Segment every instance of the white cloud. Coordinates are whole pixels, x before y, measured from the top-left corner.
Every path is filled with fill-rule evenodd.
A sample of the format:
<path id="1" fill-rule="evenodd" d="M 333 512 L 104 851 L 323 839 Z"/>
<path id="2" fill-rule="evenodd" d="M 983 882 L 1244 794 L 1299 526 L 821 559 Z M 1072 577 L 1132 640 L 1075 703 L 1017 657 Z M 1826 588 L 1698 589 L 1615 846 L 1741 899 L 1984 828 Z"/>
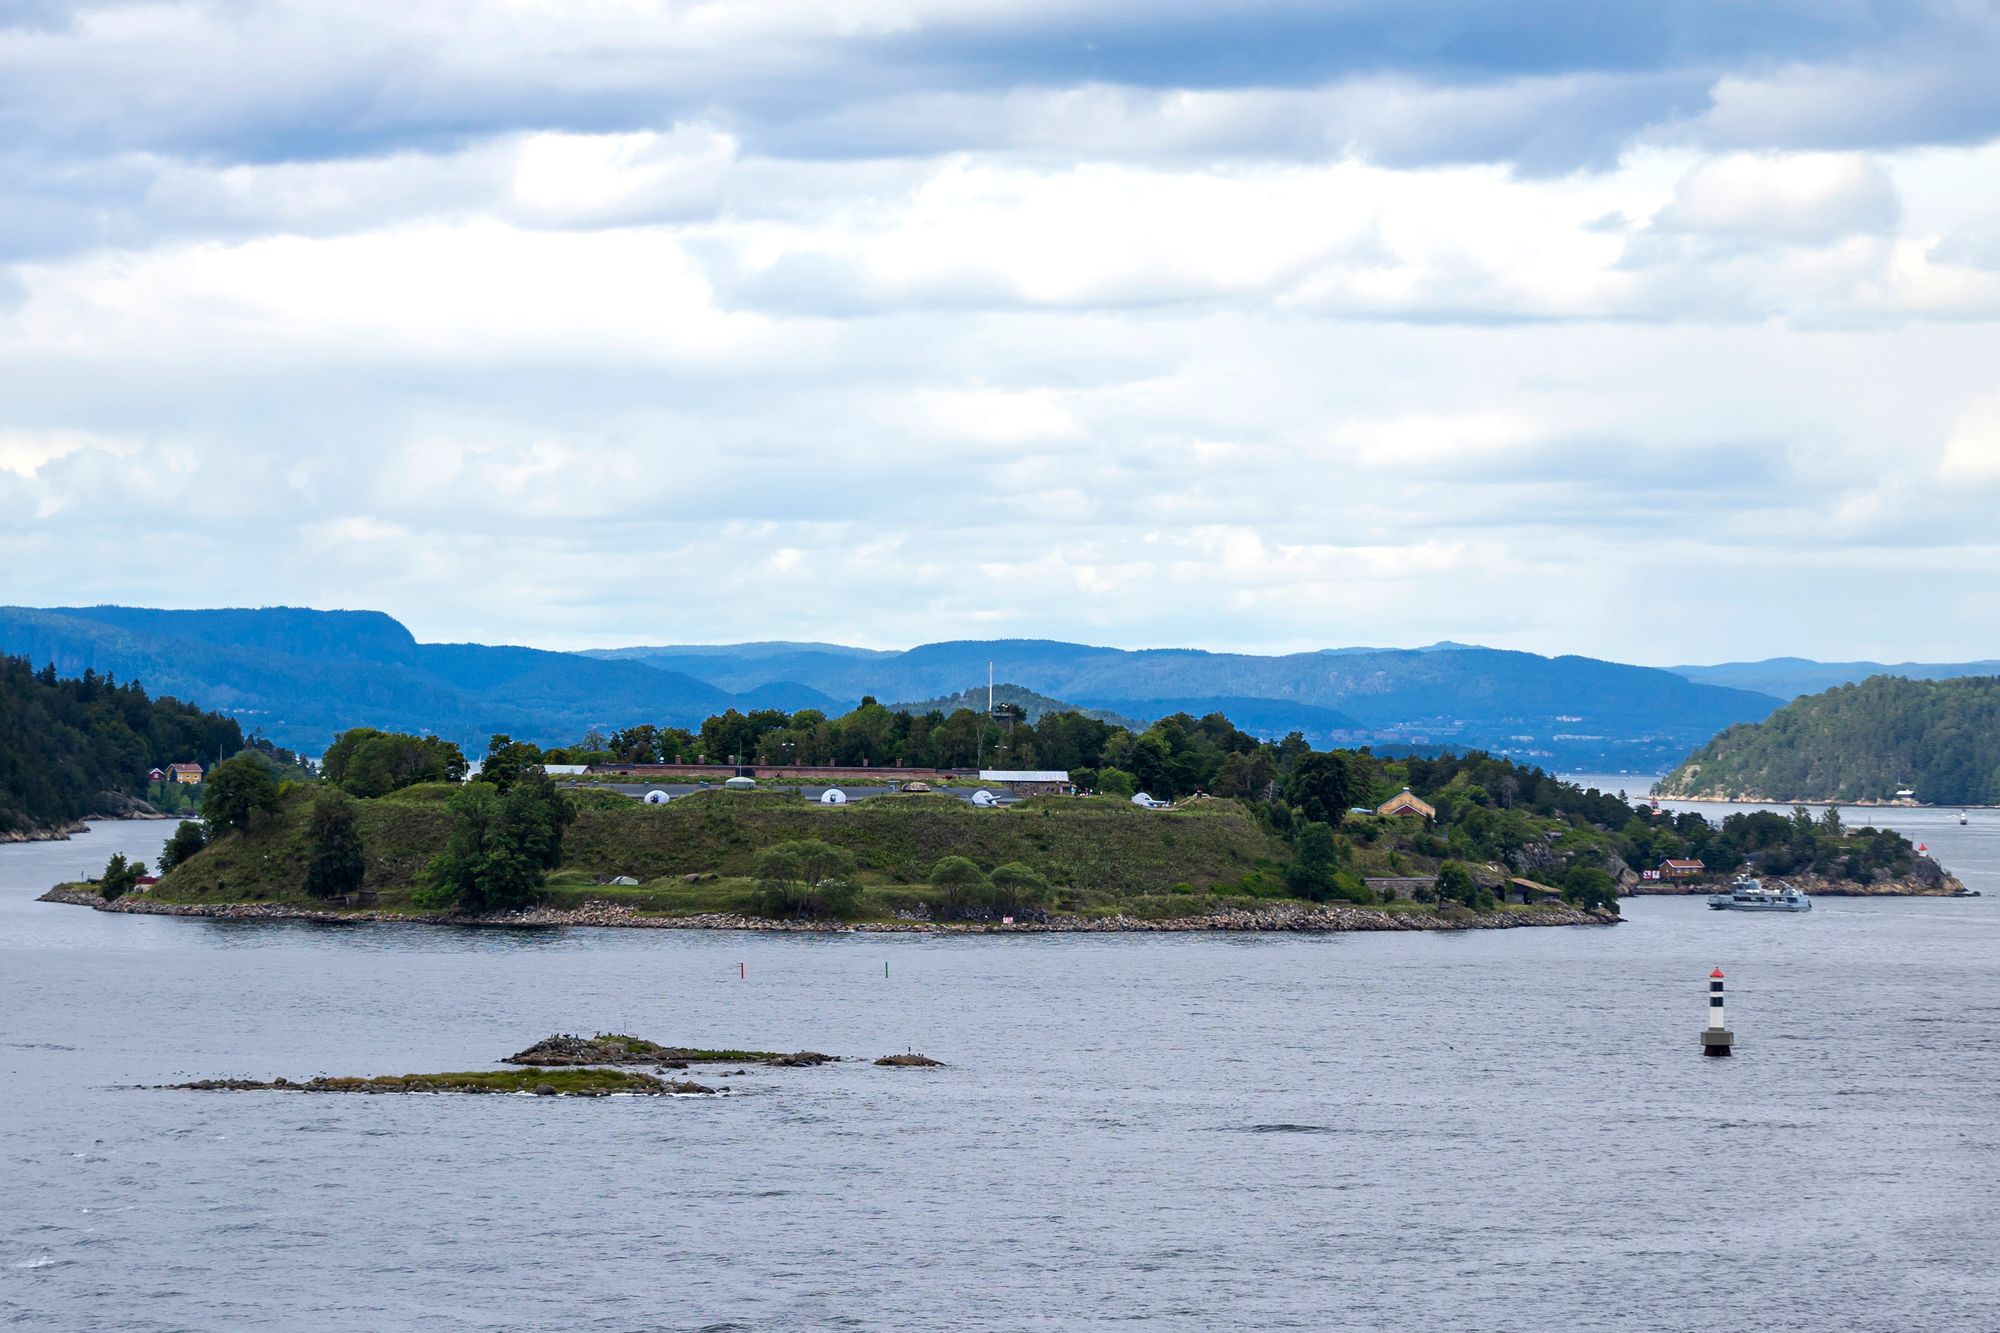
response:
<path id="1" fill-rule="evenodd" d="M 12 472 L 22 477 L 31 478 L 46 464 L 86 449 L 95 449 L 121 456 L 132 452 L 131 442 L 106 438 L 85 432 L 67 430 L 45 431 L 0 430 L 0 471 Z"/>
<path id="2" fill-rule="evenodd" d="M 1959 414 L 1945 443 L 1938 474 L 1948 482 L 1986 483 L 2000 480 L 2000 395 L 1984 397 L 1968 404 Z"/>
<path id="3" fill-rule="evenodd" d="M 72 262 L 23 265 L 24 298 L 0 329 L 0 348 L 64 350 L 95 355 L 176 357 L 196 346 L 263 358 L 291 353 L 342 359 L 390 354 L 457 362 L 526 355 L 571 359 L 611 356 L 709 361 L 757 334 L 761 320 L 716 309 L 705 278 L 672 235 L 652 228 L 587 233 L 530 231 L 487 220 L 318 237 L 276 235 L 239 242 L 170 245 L 137 254 L 105 254 Z"/>
<path id="4" fill-rule="evenodd" d="M 918 395 L 913 407 L 920 434 L 925 428 L 948 440 L 969 440 L 991 445 L 1021 445 L 1041 441 L 1072 441 L 1084 438 L 1085 431 L 1055 395 L 1043 389 L 1023 392 L 987 388 L 927 391 Z"/>
<path id="5" fill-rule="evenodd" d="M 1825 242 L 1856 234 L 1882 234 L 1894 229 L 1901 205 L 1893 180 L 1880 163 L 1856 154 L 1735 154 L 1701 161 L 1680 181 L 1673 201 L 1653 217 L 1652 225 L 1660 230 L 1779 241 Z"/>

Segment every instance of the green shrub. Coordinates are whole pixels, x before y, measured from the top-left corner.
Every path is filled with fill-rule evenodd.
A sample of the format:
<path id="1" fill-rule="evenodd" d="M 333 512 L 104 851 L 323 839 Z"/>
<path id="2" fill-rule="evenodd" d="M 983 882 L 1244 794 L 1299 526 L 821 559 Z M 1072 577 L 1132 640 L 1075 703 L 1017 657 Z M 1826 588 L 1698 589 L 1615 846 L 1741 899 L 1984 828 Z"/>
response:
<path id="1" fill-rule="evenodd" d="M 138 879 L 146 874 L 146 866 L 142 861 L 128 862 L 123 853 L 114 853 L 109 859 L 99 883 L 99 891 L 106 901 L 114 901 L 135 888 Z"/>
<path id="2" fill-rule="evenodd" d="M 1350 870 L 1343 869 L 1336 872 L 1333 878 L 1331 896 L 1359 905 L 1374 905 L 1378 898 L 1361 877 Z"/>
<path id="3" fill-rule="evenodd" d="M 1586 909 L 1608 908 L 1614 912 L 1619 910 L 1616 885 L 1610 874 L 1601 868 L 1589 866 L 1575 866 L 1568 871 L 1561 886 L 1565 899 Z"/>
<path id="4" fill-rule="evenodd" d="M 1316 902 L 1324 901 L 1335 894 L 1340 855 L 1338 844 L 1328 822 L 1312 821 L 1299 826 L 1294 839 L 1295 853 L 1293 862 L 1285 869 L 1285 882 L 1292 895 Z"/>
<path id="5" fill-rule="evenodd" d="M 1455 903 L 1477 910 L 1489 910 L 1496 904 L 1493 894 L 1474 879 L 1468 868 L 1458 861 L 1446 861 L 1439 866 L 1436 885 L 1436 894 L 1439 904 Z"/>
<path id="6" fill-rule="evenodd" d="M 760 890 L 764 915 L 775 917 L 836 918 L 852 913 L 859 891 L 853 853 L 817 839 L 780 842 L 758 853 L 755 876 Z"/>
<path id="7" fill-rule="evenodd" d="M 995 906 L 1009 913 L 1016 913 L 1045 905 L 1052 896 L 1052 888 L 1047 878 L 1033 868 L 1020 862 L 1009 862 L 995 868 L 989 879 Z"/>
<path id="8" fill-rule="evenodd" d="M 992 886 L 987 877 L 974 862 L 964 856 L 948 855 L 935 863 L 928 878 L 930 885 L 941 892 L 944 915 L 961 916 L 991 905 Z"/>

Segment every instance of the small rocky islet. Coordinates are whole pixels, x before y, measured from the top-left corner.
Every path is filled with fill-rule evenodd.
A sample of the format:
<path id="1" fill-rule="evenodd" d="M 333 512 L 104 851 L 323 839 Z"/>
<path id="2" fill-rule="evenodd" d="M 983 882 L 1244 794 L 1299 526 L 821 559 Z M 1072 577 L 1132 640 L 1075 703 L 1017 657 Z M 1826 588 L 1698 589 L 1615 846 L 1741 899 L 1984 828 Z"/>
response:
<path id="1" fill-rule="evenodd" d="M 777 1052 L 668 1046 L 626 1034 L 600 1033 L 588 1038 L 559 1032 L 503 1059 L 512 1069 L 356 1077 L 319 1075 L 306 1080 L 211 1078 L 164 1086 L 166 1090 L 244 1092 L 262 1091 L 376 1094 L 519 1094 L 575 1097 L 713 1095 L 722 1090 L 695 1082 L 662 1077 L 696 1063 L 725 1063 L 776 1068 L 812 1067 L 835 1062 L 842 1058 L 813 1051 Z M 890 1067 L 942 1067 L 944 1063 L 914 1052 L 878 1058 L 873 1064 Z M 626 1067 L 633 1065 L 653 1065 L 651 1074 Z"/>
<path id="2" fill-rule="evenodd" d="M 506 1064 L 544 1068 L 561 1067 L 651 1065 L 668 1068 L 684 1068 L 697 1063 L 755 1064 L 770 1067 L 811 1067 L 836 1061 L 839 1057 L 811 1051 L 783 1052 L 672 1047 L 625 1034 L 598 1034 L 589 1038 L 568 1034 L 554 1034 L 503 1060 Z"/>
<path id="3" fill-rule="evenodd" d="M 250 1091 L 381 1094 L 523 1094 L 586 1097 L 639 1094 L 644 1096 L 716 1094 L 717 1089 L 689 1081 L 670 1080 L 630 1070 L 594 1069 L 551 1071 L 519 1069 L 364 1077 L 319 1076 L 299 1081 L 280 1077 L 268 1081 L 228 1078 L 199 1080 L 167 1086 L 172 1090 L 241 1092 Z"/>

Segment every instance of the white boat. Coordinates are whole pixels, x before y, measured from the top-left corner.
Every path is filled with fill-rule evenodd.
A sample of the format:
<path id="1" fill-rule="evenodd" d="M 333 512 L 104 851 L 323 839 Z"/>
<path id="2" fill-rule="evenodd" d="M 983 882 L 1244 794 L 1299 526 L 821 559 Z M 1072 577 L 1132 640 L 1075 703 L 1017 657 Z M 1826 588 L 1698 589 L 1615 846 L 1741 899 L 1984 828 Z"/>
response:
<path id="1" fill-rule="evenodd" d="M 1809 896 L 1791 885 L 1766 887 L 1761 880 L 1748 876 L 1740 876 L 1733 883 L 1730 892 L 1710 895 L 1707 901 L 1709 907 L 1718 910 L 1801 912 L 1812 910 Z"/>

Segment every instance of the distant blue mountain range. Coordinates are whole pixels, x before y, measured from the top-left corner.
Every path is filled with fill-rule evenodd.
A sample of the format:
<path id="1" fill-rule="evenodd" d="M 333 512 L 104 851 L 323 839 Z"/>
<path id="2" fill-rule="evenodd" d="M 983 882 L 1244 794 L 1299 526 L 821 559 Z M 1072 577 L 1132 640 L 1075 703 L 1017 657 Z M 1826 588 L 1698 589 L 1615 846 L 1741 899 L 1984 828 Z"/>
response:
<path id="1" fill-rule="evenodd" d="M 1760 663 L 1669 671 L 1572 656 L 1552 657 L 1449 643 L 1418 649 L 1348 648 L 1269 656 L 1184 649 L 1125 650 L 1049 640 L 952 641 L 892 652 L 806 642 L 655 646 L 572 653 L 506 646 L 419 643 L 403 625 L 383 613 L 282 608 L 186 611 L 106 607 L 0 608 L 0 651 L 54 664 L 66 675 L 92 668 L 228 713 L 280 743 L 316 752 L 340 729 L 358 725 L 434 732 L 479 748 L 497 730 L 549 744 L 640 722 L 689 726 L 728 708 L 845 709 L 865 695 L 894 704 L 955 694 L 988 676 L 1070 704 L 1149 722 L 1172 712 L 1223 713 L 1244 729 L 1272 738 L 1297 730 L 1315 743 L 1479 747 L 1569 770 L 1663 771 L 1722 728 L 1769 715 L 1789 687 L 1871 664 Z"/>
<path id="2" fill-rule="evenodd" d="M 486 737 L 500 731 L 546 743 L 573 741 L 592 726 L 615 727 L 638 721 L 688 726 L 729 708 L 843 709 L 844 702 L 805 686 L 770 681 L 737 693 L 649 665 L 519 647 L 418 643 L 403 625 L 382 613 L 274 608 L 251 610 L 169 611 L 116 607 L 30 609 L 0 607 L 0 651 L 54 665 L 67 676 L 92 668 L 228 714 L 279 743 L 318 754 L 338 731 L 357 725 L 436 733 L 484 752 Z"/>
<path id="3" fill-rule="evenodd" d="M 589 654 L 607 660 L 640 662 L 736 691 L 781 681 L 805 684 L 840 698 L 872 694 L 888 703 L 953 693 L 988 675 L 1076 704 L 1149 721 L 1172 712 L 1223 712 L 1244 729 L 1273 738 L 1297 729 L 1317 744 L 1446 745 L 1494 749 L 1556 767 L 1646 772 L 1671 763 L 1724 727 L 1768 716 L 1780 701 L 1762 693 L 1693 682 L 1672 672 L 1575 657 L 1556 658 L 1449 643 L 1413 650 L 1353 648 L 1268 656 L 1185 649 L 1125 650 L 1046 640 L 945 641 L 896 652 L 843 649 L 814 644 L 765 643 L 737 649 L 664 647 L 616 649 Z"/>
<path id="4" fill-rule="evenodd" d="M 1824 662 L 1795 657 L 1780 657 L 1752 662 L 1735 662 L 1704 666 L 1683 666 L 1670 669 L 1694 681 L 1762 692 L 1787 700 L 1882 675 L 1922 680 L 1935 680 L 1974 676 L 2000 676 L 2000 660 L 1983 660 L 1958 663 L 1914 663 L 1886 664 L 1872 661 Z"/>

